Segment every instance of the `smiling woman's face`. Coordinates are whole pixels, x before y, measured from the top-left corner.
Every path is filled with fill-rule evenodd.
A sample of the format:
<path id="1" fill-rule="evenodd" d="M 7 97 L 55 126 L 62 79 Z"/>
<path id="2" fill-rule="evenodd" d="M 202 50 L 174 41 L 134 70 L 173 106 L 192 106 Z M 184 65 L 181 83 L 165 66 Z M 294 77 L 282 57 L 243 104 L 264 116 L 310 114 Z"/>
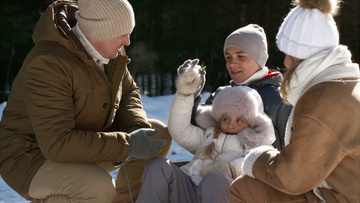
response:
<path id="1" fill-rule="evenodd" d="M 105 58 L 110 59 L 116 58 L 120 50 L 123 46 L 129 46 L 130 44 L 130 34 L 126 34 L 118 37 L 109 39 L 99 40 L 88 39 L 89 41 L 93 46 L 99 53 L 101 55 Z"/>
<path id="2" fill-rule="evenodd" d="M 255 61 L 247 54 L 242 50 L 238 48 L 234 47 L 228 47 L 225 51 L 226 66 L 229 74 L 234 83 L 240 83 L 244 81 L 249 78 L 253 74 L 261 69 Z"/>

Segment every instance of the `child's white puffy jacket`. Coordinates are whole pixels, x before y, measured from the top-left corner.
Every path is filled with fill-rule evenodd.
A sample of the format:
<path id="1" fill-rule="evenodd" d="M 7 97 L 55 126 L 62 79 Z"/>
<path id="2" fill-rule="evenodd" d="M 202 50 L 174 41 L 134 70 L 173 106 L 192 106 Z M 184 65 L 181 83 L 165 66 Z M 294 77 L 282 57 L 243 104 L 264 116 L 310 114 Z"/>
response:
<path id="1" fill-rule="evenodd" d="M 176 92 L 174 97 L 169 116 L 168 127 L 170 134 L 177 143 L 185 149 L 194 154 L 193 160 L 187 164 L 181 167 L 181 170 L 185 172 L 192 179 L 195 184 L 199 184 L 202 179 L 200 175 L 200 170 L 214 164 L 215 161 L 224 160 L 228 161 L 232 165 L 236 172 L 236 176 L 242 175 L 241 165 L 243 161 L 245 154 L 249 150 L 245 144 L 244 145 L 246 137 L 257 133 L 253 128 L 246 128 L 236 135 L 228 135 L 221 133 L 217 139 L 213 139 L 214 127 L 209 128 L 205 130 L 199 127 L 192 125 L 190 121 L 191 119 L 192 109 L 194 101 L 193 96 L 185 96 Z M 212 142 L 215 142 L 215 153 L 214 155 L 215 159 L 211 159 L 205 156 L 203 152 L 206 146 Z M 271 121 L 270 122 L 269 126 L 272 126 Z"/>

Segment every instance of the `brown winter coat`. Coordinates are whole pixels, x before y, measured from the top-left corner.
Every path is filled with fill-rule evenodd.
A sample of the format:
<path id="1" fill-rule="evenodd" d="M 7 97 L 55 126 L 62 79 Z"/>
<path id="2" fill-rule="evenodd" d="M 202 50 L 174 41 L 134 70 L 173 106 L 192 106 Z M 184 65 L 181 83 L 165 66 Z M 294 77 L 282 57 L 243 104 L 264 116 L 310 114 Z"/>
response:
<path id="1" fill-rule="evenodd" d="M 129 148 L 128 142 L 129 138 L 127 134 L 119 131 L 124 131 L 131 126 L 138 125 L 145 127 L 150 127 L 143 109 L 138 88 L 126 67 L 130 61 L 124 52 L 105 66 L 105 73 L 99 68 L 70 29 L 76 22 L 75 17 L 76 5 L 69 6 L 64 9 L 62 3 L 54 2 L 42 16 L 36 26 L 33 35 L 34 47 L 28 55 L 12 86 L 12 90 L 1 122 L 1 175 L 5 182 L 25 198 L 29 198 L 28 193 L 29 186 L 34 175 L 46 159 L 56 162 L 74 162 L 93 163 L 123 160 L 127 157 Z"/>
<path id="2" fill-rule="evenodd" d="M 253 172 L 255 177 L 280 191 L 290 195 L 309 194 L 313 192 L 306 193 L 321 184 L 324 179 L 332 189 L 321 188 L 320 191 L 328 203 L 349 202 L 359 202 L 360 198 L 360 83 L 325 82 L 314 86 L 305 93 L 300 99 L 295 107 L 292 134 L 290 140 L 290 144 L 279 154 L 268 152 L 261 155 L 255 162 L 253 168 Z M 268 202 L 278 202 L 281 198 L 281 194 L 270 188 L 266 193 Z"/>

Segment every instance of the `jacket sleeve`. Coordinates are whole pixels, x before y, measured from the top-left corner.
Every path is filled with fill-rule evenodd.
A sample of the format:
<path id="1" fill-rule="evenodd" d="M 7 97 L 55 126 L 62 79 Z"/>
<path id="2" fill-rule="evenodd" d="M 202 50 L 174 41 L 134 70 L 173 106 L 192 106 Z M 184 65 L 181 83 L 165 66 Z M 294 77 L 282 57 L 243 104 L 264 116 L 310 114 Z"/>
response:
<path id="1" fill-rule="evenodd" d="M 201 144 L 204 140 L 204 136 L 205 132 L 202 128 L 195 126 L 190 123 L 192 111 L 193 104 L 194 100 L 193 95 L 189 96 L 185 96 L 181 94 L 176 93 L 174 97 L 172 105 L 170 111 L 168 125 L 169 132 L 172 138 L 181 146 L 190 152 L 195 154 L 197 150 Z"/>
<path id="2" fill-rule="evenodd" d="M 139 89 L 128 70 L 126 66 L 123 77 L 123 79 L 121 82 L 121 86 L 120 90 L 122 95 L 121 98 L 119 108 L 117 111 L 116 116 L 114 123 L 118 128 L 119 130 L 124 131 L 128 130 L 131 126 L 138 126 L 147 128 L 151 127 L 150 123 L 147 120 L 146 112 L 144 111 L 140 93 Z"/>
<path id="3" fill-rule="evenodd" d="M 279 153 L 273 150 L 268 150 L 264 153 L 260 155 L 258 159 L 254 162 L 252 169 L 255 178 L 259 179 L 277 189 L 285 193 L 295 195 L 304 193 L 320 185 L 343 158 L 344 156 L 336 142 L 332 138 L 330 132 L 314 118 L 303 117 L 298 120 L 297 130 L 293 132 L 291 144 L 288 145 Z"/>
<path id="4" fill-rule="evenodd" d="M 196 126 L 198 126 L 198 124 L 196 122 L 196 114 L 199 107 L 200 106 L 209 106 L 213 104 L 213 101 L 217 93 L 222 90 L 225 86 L 220 86 L 215 92 L 211 93 L 209 97 L 205 100 L 204 104 L 200 104 L 202 97 L 202 95 L 194 99 L 194 103 L 192 111 L 191 119 L 191 123 Z"/>
<path id="5" fill-rule="evenodd" d="M 294 116 L 293 129 L 289 144 L 280 152 L 273 149 L 256 149 L 250 152 L 246 157 L 244 163 L 244 171 L 250 171 L 254 177 L 279 190 L 285 193 L 295 195 L 304 193 L 320 185 L 343 159 L 345 155 L 338 142 L 335 138 L 334 130 L 331 130 L 332 127 L 328 121 L 336 117 L 334 109 L 344 109 L 341 105 L 337 107 L 333 104 L 333 108 L 330 112 L 322 103 L 313 108 L 308 108 L 309 103 L 299 101 L 295 110 Z M 311 101 L 322 100 L 319 98 L 311 98 Z M 331 100 L 330 103 L 335 103 Z"/>
<path id="6" fill-rule="evenodd" d="M 99 162 L 123 160 L 127 158 L 129 147 L 128 143 L 129 139 L 127 133 L 115 132 L 97 132 L 75 129 L 74 108 L 71 83 L 72 77 L 70 72 L 66 72 L 60 65 L 52 63 L 42 57 L 38 57 L 30 62 L 25 70 L 23 82 L 24 91 L 23 96 L 37 141 L 42 154 L 48 159 L 55 162 Z M 72 67 L 68 63 L 66 67 Z"/>
<path id="7" fill-rule="evenodd" d="M 197 125 L 196 122 L 195 118 L 196 114 L 196 111 L 201 101 L 202 97 L 201 93 L 197 98 L 194 99 L 194 104 L 192 109 L 191 122 L 193 125 Z"/>

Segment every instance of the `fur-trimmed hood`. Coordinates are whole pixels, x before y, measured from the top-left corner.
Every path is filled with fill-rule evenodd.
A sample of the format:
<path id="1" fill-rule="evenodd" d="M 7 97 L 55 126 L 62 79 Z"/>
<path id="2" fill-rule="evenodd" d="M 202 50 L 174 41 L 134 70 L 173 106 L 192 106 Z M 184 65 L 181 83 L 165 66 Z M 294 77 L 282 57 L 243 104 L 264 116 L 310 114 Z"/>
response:
<path id="1" fill-rule="evenodd" d="M 205 129 L 211 127 L 216 126 L 222 115 L 226 113 L 240 115 L 246 119 L 250 126 L 254 126 L 255 118 L 261 114 L 264 114 L 263 109 L 263 103 L 261 98 L 259 94 L 254 90 L 246 86 L 224 86 L 218 93 L 213 102 L 212 106 L 199 106 L 196 113 L 196 123 L 201 127 Z"/>
<path id="2" fill-rule="evenodd" d="M 253 146 L 272 144 L 275 140 L 275 134 L 271 119 L 263 112 L 263 103 L 261 98 L 257 91 L 245 86 L 226 86 L 221 89 L 216 96 L 212 105 L 199 106 L 197 110 L 195 119 L 198 126 L 205 129 L 216 126 L 224 113 L 240 115 L 248 122 L 252 131 L 251 136 L 246 136 L 248 141 L 247 145 L 250 147 Z"/>

